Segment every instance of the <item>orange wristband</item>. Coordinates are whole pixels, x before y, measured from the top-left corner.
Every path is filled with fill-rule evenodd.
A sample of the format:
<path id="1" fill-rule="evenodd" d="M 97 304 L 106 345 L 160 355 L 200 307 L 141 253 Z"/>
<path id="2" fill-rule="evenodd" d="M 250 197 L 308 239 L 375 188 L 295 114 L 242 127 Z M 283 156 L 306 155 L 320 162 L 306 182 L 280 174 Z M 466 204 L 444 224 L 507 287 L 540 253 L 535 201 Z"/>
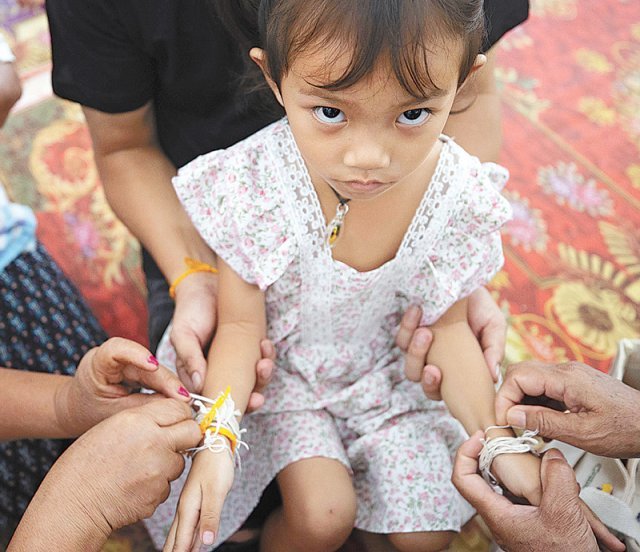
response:
<path id="1" fill-rule="evenodd" d="M 185 257 L 184 261 L 187 267 L 187 269 L 179 276 L 174 280 L 169 289 L 169 296 L 173 299 L 175 299 L 175 295 L 176 287 L 187 277 L 192 274 L 199 272 L 209 272 L 216 275 L 219 271 L 214 267 L 206 263 L 193 259 L 189 257 Z"/>

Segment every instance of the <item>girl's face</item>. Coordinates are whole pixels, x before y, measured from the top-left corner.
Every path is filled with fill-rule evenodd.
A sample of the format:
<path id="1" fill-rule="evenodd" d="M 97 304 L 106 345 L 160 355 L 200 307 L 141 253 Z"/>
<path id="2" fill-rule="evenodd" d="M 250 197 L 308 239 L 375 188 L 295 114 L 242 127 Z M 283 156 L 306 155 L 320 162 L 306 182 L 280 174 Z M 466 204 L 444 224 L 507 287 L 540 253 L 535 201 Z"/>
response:
<path id="1" fill-rule="evenodd" d="M 417 98 L 409 94 L 396 79 L 388 64 L 380 62 L 368 76 L 349 88 L 333 91 L 320 88 L 342 76 L 349 61 L 349 55 L 340 57 L 321 51 L 300 54 L 293 62 L 289 71 L 283 78 L 279 90 L 271 80 L 271 88 L 286 112 L 292 132 L 315 186 L 328 185 L 345 198 L 363 200 L 375 198 L 395 185 L 424 182 L 428 168 L 427 161 L 447 121 L 457 90 L 459 62 L 462 48 L 452 41 L 434 49 L 429 61 L 429 73 L 436 86 L 425 98 Z M 253 49 L 250 56 L 263 67 L 262 50 Z M 476 65 L 481 67 L 484 56 L 479 56 Z"/>

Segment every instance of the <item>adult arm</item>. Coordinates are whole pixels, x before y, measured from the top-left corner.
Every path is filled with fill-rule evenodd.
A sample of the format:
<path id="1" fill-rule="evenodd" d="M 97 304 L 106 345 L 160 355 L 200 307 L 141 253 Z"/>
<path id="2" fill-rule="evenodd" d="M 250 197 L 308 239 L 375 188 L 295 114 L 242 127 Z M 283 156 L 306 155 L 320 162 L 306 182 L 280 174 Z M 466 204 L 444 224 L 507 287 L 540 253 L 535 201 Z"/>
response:
<path id="1" fill-rule="evenodd" d="M 32 500 L 8 547 L 8 552 L 24 552 L 42 549 L 44 542 L 48 550 L 67 550 L 100 551 L 112 531 L 149 516 L 169 494 L 169 482 L 179 476 L 185 465 L 180 452 L 196 445 L 200 438 L 199 428 L 191 419 L 191 411 L 187 405 L 171 399 L 162 399 L 135 409 L 120 413 L 103 422 L 82 436 L 63 454 L 50 471 Z"/>
<path id="2" fill-rule="evenodd" d="M 506 372 L 505 380 L 496 397 L 496 413 L 499 419 L 515 426 L 539 431 L 542 436 L 563 441 L 596 454 L 615 457 L 640 457 L 640 422 L 638 416 L 638 406 L 640 402 L 640 392 L 615 379 L 579 362 L 552 364 L 536 361 L 528 361 L 509 366 Z M 561 405 L 561 411 L 547 407 L 521 404 L 526 397 L 536 397 L 540 399 L 550 399 Z"/>
<path id="3" fill-rule="evenodd" d="M 550 450 L 544 455 L 541 466 L 542 497 L 539 506 L 514 505 L 506 498 L 494 492 L 478 473 L 478 456 L 482 447 L 482 433 L 478 432 L 459 448 L 454 465 L 452 480 L 457 489 L 476 510 L 485 521 L 499 546 L 506 551 L 552 552 L 570 550 L 585 552 L 597 552 L 599 548 L 592 527 L 597 533 L 602 543 L 611 550 L 624 551 L 624 545 L 609 533 L 607 529 L 584 507 L 579 498 L 579 488 L 571 468 L 557 450 Z"/>
<path id="4" fill-rule="evenodd" d="M 75 437 L 109 416 L 124 409 L 141 405 L 154 399 L 152 395 L 135 393 L 131 394 L 127 384 L 147 387 L 169 397 L 185 402 L 189 401 L 188 394 L 177 377 L 167 369 L 159 365 L 151 353 L 140 344 L 120 338 L 111 338 L 99 347 L 91 349 L 81 360 L 74 376 L 32 372 L 0 367 L 0 398 L 5 414 L 0 417 L 0 440 L 24 438 L 60 438 Z"/>
<path id="5" fill-rule="evenodd" d="M 190 257 L 209 264 L 215 265 L 215 256 L 194 227 L 176 195 L 171 182 L 177 171 L 158 145 L 152 102 L 126 113 L 106 113 L 87 107 L 82 108 L 92 137 L 95 158 L 107 199 L 118 217 L 151 254 L 168 282 L 172 282 L 185 271 L 184 258 Z M 179 374 L 191 390 L 200 391 L 204 378 L 206 363 L 203 352 L 210 342 L 215 327 L 216 309 L 217 277 L 209 273 L 201 272 L 189 276 L 176 289 L 176 302 L 171 339 L 177 353 Z"/>
<path id="6" fill-rule="evenodd" d="M 74 376 L 61 375 L 0 368 L 0 400 L 6 414 L 0 417 L 0 441 L 25 438 L 62 438 L 75 437 L 104 419 L 124 409 L 142 405 L 160 397 L 151 394 L 130 393 L 130 385 L 142 386 L 164 396 L 187 402 L 191 399 L 177 377 L 163 366 L 159 366 L 154 356 L 140 344 L 120 338 L 111 338 L 99 347 L 90 350 L 81 360 Z M 265 339 L 260 345 L 261 357 L 256 366 L 255 386 L 249 400 L 248 410 L 252 411 L 261 407 L 264 402 L 262 391 L 271 379 L 275 354 L 272 343 Z"/>

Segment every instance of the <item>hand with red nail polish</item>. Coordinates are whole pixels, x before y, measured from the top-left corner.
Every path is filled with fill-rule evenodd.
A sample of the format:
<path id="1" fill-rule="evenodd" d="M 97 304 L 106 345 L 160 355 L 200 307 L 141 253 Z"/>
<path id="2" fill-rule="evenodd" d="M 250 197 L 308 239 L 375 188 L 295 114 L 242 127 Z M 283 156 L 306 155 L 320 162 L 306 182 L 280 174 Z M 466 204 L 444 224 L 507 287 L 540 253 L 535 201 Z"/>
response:
<path id="1" fill-rule="evenodd" d="M 115 413 L 128 408 L 142 405 L 163 396 L 186 402 L 190 400 L 189 394 L 176 375 L 166 368 L 160 365 L 156 357 L 140 344 L 123 338 L 111 338 L 99 347 L 90 350 L 80 362 L 75 376 L 58 388 L 55 394 L 55 416 L 63 436 L 77 436 L 99 422 Z M 157 392 L 154 394 L 132 392 L 136 388 L 144 388 Z"/>

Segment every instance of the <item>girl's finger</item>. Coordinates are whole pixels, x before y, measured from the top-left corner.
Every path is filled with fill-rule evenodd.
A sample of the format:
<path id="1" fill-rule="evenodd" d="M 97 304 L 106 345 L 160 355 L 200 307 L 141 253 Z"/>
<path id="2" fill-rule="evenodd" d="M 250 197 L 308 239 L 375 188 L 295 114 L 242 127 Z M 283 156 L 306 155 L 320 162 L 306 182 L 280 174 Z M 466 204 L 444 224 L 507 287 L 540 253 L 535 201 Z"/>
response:
<path id="1" fill-rule="evenodd" d="M 174 549 L 175 540 L 177 528 L 179 517 L 177 513 L 173 521 L 167 536 L 167 538 L 163 547 L 163 552 L 172 552 Z"/>
<path id="2" fill-rule="evenodd" d="M 200 514 L 200 539 L 203 544 L 208 546 L 213 545 L 217 537 L 222 509 L 227 493 L 221 494 L 217 492 L 212 493 L 205 493 L 202 502 L 202 508 Z"/>
<path id="3" fill-rule="evenodd" d="M 173 548 L 174 552 L 188 552 L 192 549 L 199 519 L 199 513 L 201 505 L 201 490 L 198 485 L 197 493 L 196 497 L 193 492 L 184 492 L 188 490 L 183 488 L 183 493 L 180 499 L 180 503 L 178 507 L 177 517 L 179 517 L 179 522 L 177 525 L 175 542 Z"/>

